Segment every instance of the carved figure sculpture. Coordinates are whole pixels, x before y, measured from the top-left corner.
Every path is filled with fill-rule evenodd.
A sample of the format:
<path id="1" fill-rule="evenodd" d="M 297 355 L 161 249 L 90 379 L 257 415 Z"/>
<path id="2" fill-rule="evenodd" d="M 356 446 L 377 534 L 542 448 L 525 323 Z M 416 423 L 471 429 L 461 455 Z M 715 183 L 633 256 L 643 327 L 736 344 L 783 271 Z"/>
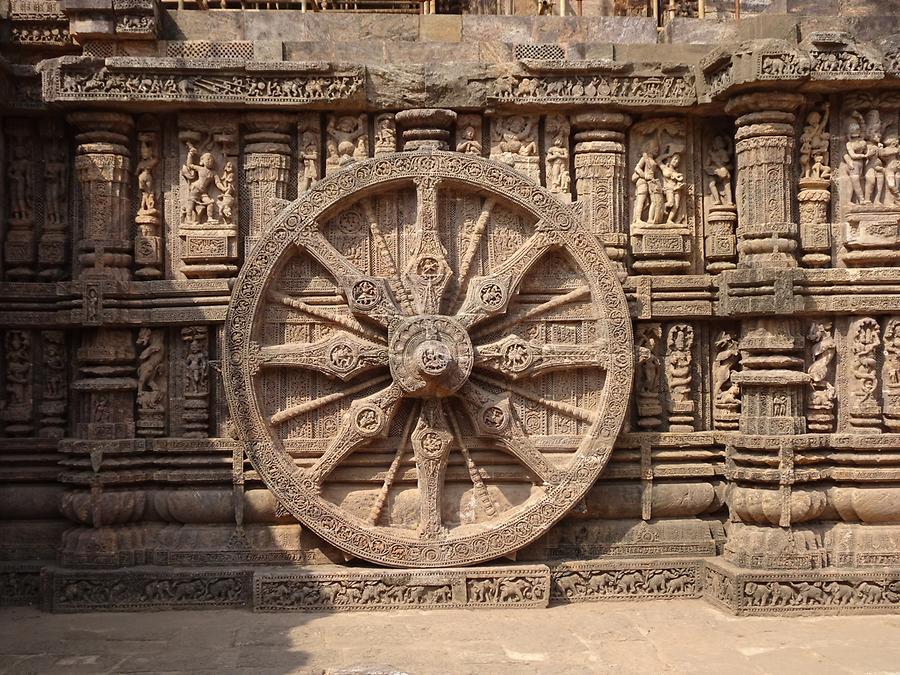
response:
<path id="1" fill-rule="evenodd" d="M 507 163 L 513 164 L 515 155 L 526 156 L 533 156 L 537 154 L 537 145 L 534 139 L 534 122 L 530 118 L 520 115 L 514 115 L 498 120 L 500 141 L 499 148 L 501 155 Z"/>
<path id="2" fill-rule="evenodd" d="M 234 209 L 236 201 L 236 194 L 235 177 L 233 164 L 230 161 L 225 163 L 222 175 L 215 178 L 215 182 L 221 193 L 217 199 L 219 215 L 221 223 L 228 225 L 234 225 Z"/>
<path id="3" fill-rule="evenodd" d="M 61 142 L 57 142 L 47 149 L 46 160 L 44 167 L 44 175 L 46 202 L 45 207 L 45 221 L 48 226 L 62 226 L 63 224 L 68 192 L 68 159 L 65 147 Z"/>
<path id="4" fill-rule="evenodd" d="M 826 102 L 823 113 L 813 109 L 807 116 L 805 125 L 800 137 L 800 163 L 803 178 L 825 178 L 821 175 L 823 168 L 829 168 L 821 162 L 828 156 L 830 134 L 827 130 L 829 118 L 829 106 Z M 818 170 L 815 167 L 816 163 L 820 164 Z"/>
<path id="5" fill-rule="evenodd" d="M 302 164 L 302 175 L 299 187 L 301 193 L 307 191 L 319 178 L 319 141 L 318 134 L 310 130 L 308 130 L 302 133 L 300 144 L 301 146 L 300 157 Z"/>
<path id="6" fill-rule="evenodd" d="M 723 135 L 716 135 L 713 140 L 711 147 L 707 153 L 704 171 L 709 176 L 708 189 L 713 204 L 717 206 L 733 206 L 732 177 L 733 156 L 730 139 Z"/>
<path id="7" fill-rule="evenodd" d="M 879 148 L 879 156 L 883 164 L 885 193 L 884 198 L 884 206 L 896 206 L 900 200 L 900 182 L 897 177 L 900 173 L 900 139 L 896 130 L 891 130 L 885 137 L 883 147 Z"/>
<path id="8" fill-rule="evenodd" d="M 653 350 L 653 344 L 652 339 L 638 346 L 638 362 L 637 389 L 639 393 L 646 394 L 658 394 L 660 367 L 660 362 Z"/>
<path id="9" fill-rule="evenodd" d="M 154 172 L 159 162 L 155 145 L 149 138 L 141 139 L 139 151 L 140 157 L 136 169 L 140 199 L 140 204 L 138 210 L 138 215 L 152 216 L 157 214 L 156 200 L 157 192 Z"/>
<path id="10" fill-rule="evenodd" d="M 866 167 L 870 154 L 874 150 L 863 135 L 865 126 L 865 120 L 859 111 L 854 111 L 848 124 L 848 136 L 843 157 L 844 168 L 851 187 L 850 196 L 850 202 L 860 204 L 869 204 L 870 202 L 863 187 L 863 177 L 866 171 Z"/>
<path id="11" fill-rule="evenodd" d="M 5 407 L 8 409 L 31 404 L 30 398 L 32 363 L 30 335 L 26 332 L 18 330 L 7 331 L 5 343 L 6 351 L 6 375 L 5 382 L 6 394 Z"/>
<path id="12" fill-rule="evenodd" d="M 33 203 L 32 199 L 33 177 L 32 159 L 29 155 L 26 139 L 21 136 L 14 136 L 11 145 L 11 155 L 8 161 L 7 176 L 9 181 L 8 186 L 9 191 L 10 219 L 21 223 L 30 222 L 33 218 Z"/>
<path id="13" fill-rule="evenodd" d="M 884 333 L 885 371 L 886 380 L 884 384 L 892 386 L 900 387 L 900 320 L 892 319 L 887 324 Z"/>
<path id="14" fill-rule="evenodd" d="M 694 403 L 692 399 L 693 376 L 692 371 L 692 351 L 694 336 L 694 329 L 689 324 L 675 324 L 669 328 L 667 339 L 666 370 L 666 378 L 669 394 L 669 427 L 671 431 L 689 431 L 693 429 Z"/>
<path id="15" fill-rule="evenodd" d="M 467 125 L 463 131 L 462 138 L 458 143 L 456 148 L 457 152 L 468 154 L 478 155 L 482 155 L 482 145 L 476 137 L 476 131 L 475 127 L 471 125 Z"/>
<path id="16" fill-rule="evenodd" d="M 395 122 L 391 115 L 380 115 L 376 121 L 376 126 L 374 148 L 376 155 L 397 151 L 397 134 Z"/>
<path id="17" fill-rule="evenodd" d="M 661 159 L 659 167 L 663 177 L 663 187 L 665 198 L 666 222 L 670 224 L 682 224 L 685 217 L 684 211 L 686 186 L 684 174 L 678 170 L 681 162 L 681 150 L 673 150 L 666 153 Z"/>
<path id="18" fill-rule="evenodd" d="M 206 351 L 206 342 L 205 335 L 201 336 L 197 331 L 192 331 L 184 333 L 184 338 L 188 345 L 188 352 L 185 363 L 185 391 L 190 394 L 201 394 L 205 395 L 208 391 L 208 357 Z"/>
<path id="19" fill-rule="evenodd" d="M 872 109 L 866 119 L 866 138 L 867 146 L 866 153 L 864 193 L 866 203 L 880 204 L 883 200 L 884 184 L 884 165 L 879 151 L 882 147 L 882 138 L 883 128 L 878 109 Z"/>
<path id="20" fill-rule="evenodd" d="M 644 146 L 641 157 L 635 167 L 631 179 L 635 186 L 634 199 L 633 222 L 640 222 L 657 223 L 662 221 L 664 200 L 657 156 L 659 155 L 659 144 L 655 139 L 649 139 Z"/>
<path id="21" fill-rule="evenodd" d="M 556 135 L 551 146 L 547 150 L 546 158 L 547 174 L 547 187 L 551 192 L 564 193 L 568 193 L 570 189 L 570 179 L 568 163 L 568 151 L 565 145 L 565 138 L 561 135 Z"/>
<path id="22" fill-rule="evenodd" d="M 831 366 L 836 353 L 836 346 L 832 333 L 832 321 L 812 322 L 806 339 L 811 343 L 811 362 L 807 371 L 810 376 L 811 395 L 808 403 L 809 411 L 807 417 L 810 430 L 827 432 L 832 431 L 835 388 L 831 382 Z"/>
<path id="23" fill-rule="evenodd" d="M 732 382 L 731 377 L 739 361 L 739 353 L 737 341 L 729 332 L 724 331 L 719 334 L 715 344 L 717 350 L 713 366 L 713 384 L 714 400 L 717 405 L 739 403 L 738 399 L 740 391 L 737 383 Z"/>
<path id="24" fill-rule="evenodd" d="M 635 386 L 638 417 L 638 426 L 644 429 L 656 429 L 662 421 L 658 417 L 662 412 L 660 401 L 660 374 L 661 366 L 658 354 L 658 345 L 662 335 L 660 324 L 642 324 L 637 328 L 636 343 L 637 350 L 636 359 L 636 381 Z"/>
<path id="25" fill-rule="evenodd" d="M 139 332 L 137 343 L 142 349 L 139 355 L 137 399 L 138 409 L 144 411 L 160 411 L 163 405 L 162 394 L 165 384 L 164 333 L 160 330 L 153 330 L 148 327 L 142 327 Z"/>
<path id="26" fill-rule="evenodd" d="M 668 343 L 668 351 L 666 359 L 667 365 L 667 380 L 670 391 L 670 395 L 673 401 L 681 402 L 689 400 L 691 379 L 690 368 L 692 359 L 690 350 L 693 343 L 693 330 L 689 325 L 675 325 L 669 332 Z"/>
<path id="27" fill-rule="evenodd" d="M 331 166 L 340 167 L 367 157 L 368 153 L 367 137 L 368 132 L 365 126 L 365 116 L 344 115 L 339 117 L 330 116 L 326 129 L 328 138 L 326 163 Z"/>
<path id="28" fill-rule="evenodd" d="M 189 204 L 187 208 L 185 222 L 192 224 L 199 224 L 215 220 L 215 202 L 209 193 L 211 186 L 215 184 L 216 178 L 215 169 L 215 160 L 211 152 L 206 152 L 198 157 L 198 151 L 192 142 L 187 142 L 188 152 L 181 174 L 188 183 L 189 194 L 188 198 Z"/>
<path id="29" fill-rule="evenodd" d="M 832 334 L 832 325 L 830 320 L 812 323 L 807 338 L 812 344 L 812 363 L 807 371 L 813 384 L 819 384 L 826 383 L 828 377 L 830 365 L 834 358 L 836 347 Z"/>
<path id="30" fill-rule="evenodd" d="M 872 401 L 877 382 L 876 370 L 877 362 L 875 350 L 881 343 L 878 326 L 874 320 L 866 318 L 860 321 L 857 325 L 851 348 L 853 359 L 851 369 L 851 373 L 854 380 L 853 394 L 859 405 Z"/>

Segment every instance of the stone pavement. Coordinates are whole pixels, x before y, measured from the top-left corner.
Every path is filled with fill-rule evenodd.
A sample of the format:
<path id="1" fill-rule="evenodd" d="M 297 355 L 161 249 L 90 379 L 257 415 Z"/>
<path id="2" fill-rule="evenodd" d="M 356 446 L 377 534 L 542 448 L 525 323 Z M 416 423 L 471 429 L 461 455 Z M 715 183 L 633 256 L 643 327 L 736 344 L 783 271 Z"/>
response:
<path id="1" fill-rule="evenodd" d="M 494 675 L 513 673 L 712 673 L 732 675 L 743 673 L 900 673 L 900 615 L 802 618 L 737 618 L 725 614 L 698 600 L 639 603 L 576 604 L 541 610 L 487 610 L 399 611 L 379 613 L 256 614 L 243 611 L 201 611 L 51 615 L 29 608 L 0 609 L 0 673 L 121 673 L 144 672 L 285 673 L 370 672 L 353 666 L 391 666 L 397 671 L 418 675 L 437 673 L 474 673 Z"/>

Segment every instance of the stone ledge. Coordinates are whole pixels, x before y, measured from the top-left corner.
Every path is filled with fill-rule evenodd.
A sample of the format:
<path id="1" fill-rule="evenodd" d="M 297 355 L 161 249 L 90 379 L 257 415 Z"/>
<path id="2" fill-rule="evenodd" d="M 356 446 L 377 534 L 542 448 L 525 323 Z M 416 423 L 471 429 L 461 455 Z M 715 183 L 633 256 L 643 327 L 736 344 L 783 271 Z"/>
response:
<path id="1" fill-rule="evenodd" d="M 739 568 L 720 559 L 699 558 L 605 559 L 560 562 L 550 565 L 507 565 L 419 570 L 332 566 L 248 568 L 200 567 L 169 568 L 148 566 L 104 570 L 46 567 L 40 570 L 33 564 L 7 564 L 0 568 L 0 604 L 33 604 L 42 598 L 45 611 L 60 612 L 235 608 L 251 608 L 257 611 L 371 611 L 401 609 L 476 608 L 541 608 L 553 603 L 703 598 L 719 608 L 735 615 L 818 615 L 893 613 L 900 611 L 900 567 L 859 570 L 832 568 L 813 570 L 755 570 Z"/>
<path id="2" fill-rule="evenodd" d="M 551 567 L 551 601 L 564 603 L 581 602 L 644 600 L 684 598 L 697 598 L 702 596 L 703 558 L 645 559 L 617 559 L 613 558 L 584 561 L 568 561 Z"/>
<path id="3" fill-rule="evenodd" d="M 547 606 L 550 593 L 550 569 L 544 565 L 529 565 L 414 570 L 353 568 L 327 568 L 279 571 L 265 570 L 254 573 L 253 605 L 256 611 L 369 611 L 383 609 L 433 609 L 489 607 L 493 608 L 508 607 L 519 608 Z"/>
<path id="4" fill-rule="evenodd" d="M 251 584 L 253 572 L 249 569 L 225 568 L 183 568 L 139 567 L 102 570 L 85 570 L 48 567 L 41 571 L 43 605 L 45 610 L 55 612 L 109 611 L 232 608 L 249 607 L 251 599 Z"/>
<path id="5" fill-rule="evenodd" d="M 900 568 L 881 568 L 877 570 L 851 570 L 830 568 L 798 571 L 784 570 L 761 571 L 741 568 L 720 560 L 708 560 L 705 564 L 703 583 L 703 597 L 716 606 L 739 616 L 752 615 L 778 615 L 819 614 L 824 615 L 889 613 L 900 612 Z"/>
<path id="6" fill-rule="evenodd" d="M 149 566 L 101 570 L 47 567 L 40 571 L 44 610 L 59 612 L 231 608 L 252 608 L 258 611 L 368 611 L 386 609 L 546 607 L 550 596 L 550 569 L 544 565 L 499 565 L 482 567 L 415 570 L 334 567 L 229 568 L 223 567 L 172 568 Z M 8 574 L 35 576 L 36 570 L 17 569 Z M 16 593 L 6 592 L 0 598 L 12 604 L 16 599 Z M 29 602 L 36 600 L 36 593 L 31 593 Z"/>

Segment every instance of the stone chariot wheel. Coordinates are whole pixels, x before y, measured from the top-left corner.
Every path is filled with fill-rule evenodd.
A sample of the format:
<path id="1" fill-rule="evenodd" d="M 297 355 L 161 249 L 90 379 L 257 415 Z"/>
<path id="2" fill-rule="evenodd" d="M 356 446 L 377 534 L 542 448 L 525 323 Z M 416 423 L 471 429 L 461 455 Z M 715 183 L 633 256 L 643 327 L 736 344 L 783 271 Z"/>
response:
<path id="1" fill-rule="evenodd" d="M 608 460 L 626 410 L 633 370 L 631 329 L 625 299 L 614 272 L 594 237 L 581 226 L 574 211 L 511 169 L 485 159 L 455 153 L 415 151 L 359 162 L 321 181 L 276 217 L 246 262 L 234 288 L 226 324 L 226 388 L 232 417 L 254 468 L 286 509 L 310 529 L 350 555 L 396 567 L 432 567 L 472 564 L 513 552 L 538 538 L 582 498 Z"/>

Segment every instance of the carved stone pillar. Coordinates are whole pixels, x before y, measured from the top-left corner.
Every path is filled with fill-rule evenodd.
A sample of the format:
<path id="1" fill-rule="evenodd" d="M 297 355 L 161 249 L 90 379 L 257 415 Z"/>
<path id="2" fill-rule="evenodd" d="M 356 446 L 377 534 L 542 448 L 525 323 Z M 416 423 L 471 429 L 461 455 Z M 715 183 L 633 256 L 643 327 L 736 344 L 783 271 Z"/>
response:
<path id="1" fill-rule="evenodd" d="M 799 229 L 793 218 L 794 188 L 793 172 L 795 111 L 804 100 L 801 95 L 787 92 L 758 92 L 737 96 L 727 103 L 726 112 L 736 116 L 737 202 L 738 211 L 739 267 L 796 267 Z"/>
<path id="2" fill-rule="evenodd" d="M 742 434 L 759 435 L 789 435 L 806 433 L 806 426 L 803 405 L 803 388 L 809 381 L 809 375 L 803 372 L 804 362 L 802 355 L 805 345 L 798 322 L 792 319 L 755 318 L 743 320 L 741 331 L 740 347 L 742 372 L 732 374 L 731 379 L 741 387 L 742 408 L 739 427 Z"/>
<path id="3" fill-rule="evenodd" d="M 728 102 L 727 111 L 738 116 L 736 122 L 738 270 L 734 273 L 742 285 L 772 288 L 768 311 L 742 320 L 740 346 L 742 371 L 731 376 L 741 389 L 740 433 L 729 450 L 726 476 L 729 480 L 727 497 L 731 518 L 725 559 L 748 568 L 810 568 L 823 566 L 827 559 L 819 533 L 801 525 L 819 518 L 825 506 L 824 494 L 804 484 L 804 472 L 796 469 L 793 436 L 806 433 L 804 395 L 812 377 L 804 371 L 805 332 L 796 318 L 783 318 L 794 312 L 790 269 L 797 266 L 799 228 L 793 218 L 795 198 L 794 175 L 794 112 L 804 100 L 800 95 L 781 91 L 740 95 Z"/>
<path id="4" fill-rule="evenodd" d="M 285 199 L 287 195 L 287 183 L 291 161 L 290 134 L 292 117 L 288 114 L 255 112 L 246 114 L 243 120 L 245 126 L 243 168 L 243 176 L 248 195 L 247 214 L 248 230 L 245 241 L 245 251 L 249 252 L 257 240 L 261 231 L 265 227 L 267 213 L 274 199 Z"/>
<path id="5" fill-rule="evenodd" d="M 78 203 L 81 225 L 80 238 L 75 249 L 80 253 L 81 278 L 102 278 L 114 280 L 127 280 L 131 278 L 130 266 L 132 261 L 131 211 L 129 195 L 130 165 L 130 135 L 134 125 L 130 115 L 111 112 L 80 112 L 70 114 L 68 119 L 78 129 L 75 168 L 79 188 Z"/>
<path id="6" fill-rule="evenodd" d="M 631 123 L 631 118 L 623 113 L 611 112 L 576 113 L 571 119 L 575 134 L 574 156 L 577 200 L 582 204 L 584 218 L 591 230 L 604 245 L 606 254 L 617 268 L 620 275 L 624 275 L 628 238 L 628 230 L 625 143 L 624 132 Z"/>
<path id="7" fill-rule="evenodd" d="M 451 130 L 455 125 L 457 117 L 455 112 L 445 109 L 412 109 L 398 112 L 395 117 L 396 124 L 401 130 L 401 146 L 403 151 L 412 151 L 429 148 L 437 150 L 448 150 L 451 136 Z"/>

